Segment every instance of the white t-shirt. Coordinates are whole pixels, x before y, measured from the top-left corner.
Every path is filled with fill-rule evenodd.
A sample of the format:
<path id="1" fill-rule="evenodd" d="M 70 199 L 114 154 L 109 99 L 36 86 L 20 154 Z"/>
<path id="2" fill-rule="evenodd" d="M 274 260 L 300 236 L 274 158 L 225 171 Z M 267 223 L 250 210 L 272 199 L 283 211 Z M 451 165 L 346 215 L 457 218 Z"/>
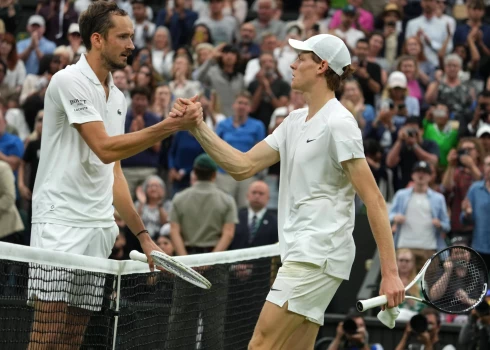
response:
<path id="1" fill-rule="evenodd" d="M 353 158 L 365 158 L 361 132 L 354 117 L 335 97 L 325 104 L 316 115 L 307 122 L 308 109 L 301 109 L 291 112 L 281 125 L 264 140 L 274 149 L 280 152 L 281 161 L 278 217 L 279 239 L 282 262 L 286 261 L 307 262 L 322 266 L 327 260 L 326 274 L 348 280 L 355 254 L 355 246 L 352 234 L 354 227 L 355 211 L 354 202 L 355 192 L 340 163 Z"/>
<path id="2" fill-rule="evenodd" d="M 33 223 L 53 223 L 76 227 L 110 227 L 114 225 L 113 192 L 114 177 L 113 172 L 114 163 L 104 164 L 89 147 L 72 124 L 80 124 L 102 120 L 109 136 L 124 134 L 124 125 L 127 109 L 124 94 L 113 84 L 112 75 L 109 75 L 109 96 L 107 102 L 104 88 L 82 54 L 78 63 L 56 73 L 51 80 L 46 93 L 40 158 L 33 196 Z"/>

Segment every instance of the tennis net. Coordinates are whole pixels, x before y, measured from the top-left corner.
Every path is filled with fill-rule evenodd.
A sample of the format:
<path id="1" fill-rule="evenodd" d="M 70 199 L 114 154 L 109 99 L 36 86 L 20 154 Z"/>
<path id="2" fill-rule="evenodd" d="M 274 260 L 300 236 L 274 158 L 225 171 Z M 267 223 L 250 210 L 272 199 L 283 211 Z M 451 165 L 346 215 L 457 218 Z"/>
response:
<path id="1" fill-rule="evenodd" d="M 267 294 L 274 279 L 280 262 L 278 245 L 223 252 L 176 257 L 183 263 L 194 268 L 205 276 L 213 285 L 209 290 L 200 289 L 166 272 L 150 272 L 147 264 L 131 261 L 119 261 L 88 257 L 21 246 L 0 242 L 0 349 L 109 349 L 234 349 L 246 349 Z"/>

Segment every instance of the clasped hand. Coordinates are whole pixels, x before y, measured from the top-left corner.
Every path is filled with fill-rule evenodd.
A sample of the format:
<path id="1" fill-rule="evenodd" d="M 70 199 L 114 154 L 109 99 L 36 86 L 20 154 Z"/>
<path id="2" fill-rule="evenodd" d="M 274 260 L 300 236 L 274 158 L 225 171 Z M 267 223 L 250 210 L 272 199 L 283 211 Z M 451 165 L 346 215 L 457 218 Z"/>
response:
<path id="1" fill-rule="evenodd" d="M 189 99 L 178 98 L 168 116 L 175 119 L 175 121 L 179 123 L 179 130 L 190 130 L 198 127 L 203 120 L 203 109 L 200 102 L 197 103 L 198 97 L 197 95 Z"/>

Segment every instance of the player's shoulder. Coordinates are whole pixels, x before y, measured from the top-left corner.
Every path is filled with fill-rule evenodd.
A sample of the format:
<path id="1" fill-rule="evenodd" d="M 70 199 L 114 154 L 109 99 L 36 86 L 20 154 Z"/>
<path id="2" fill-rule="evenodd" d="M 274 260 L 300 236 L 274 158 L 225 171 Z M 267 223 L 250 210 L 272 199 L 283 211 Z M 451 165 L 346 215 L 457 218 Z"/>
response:
<path id="1" fill-rule="evenodd" d="M 337 99 L 332 106 L 333 107 L 328 109 L 323 112 L 322 117 L 326 120 L 330 130 L 343 129 L 359 129 L 358 124 L 355 118 L 351 112 L 343 105 Z"/>
<path id="2" fill-rule="evenodd" d="M 294 110 L 289 113 L 288 118 L 290 118 L 290 120 L 299 120 L 306 117 L 308 115 L 308 111 L 309 111 L 308 107 L 304 107 L 306 108 L 302 108 Z"/>
<path id="3" fill-rule="evenodd" d="M 72 84 L 77 82 L 78 81 L 83 81 L 83 75 L 80 71 L 80 70 L 76 68 L 76 65 L 69 65 L 64 69 L 60 70 L 56 73 L 53 76 L 50 82 L 50 85 L 54 83 L 57 84 L 65 84 L 69 83 Z"/>

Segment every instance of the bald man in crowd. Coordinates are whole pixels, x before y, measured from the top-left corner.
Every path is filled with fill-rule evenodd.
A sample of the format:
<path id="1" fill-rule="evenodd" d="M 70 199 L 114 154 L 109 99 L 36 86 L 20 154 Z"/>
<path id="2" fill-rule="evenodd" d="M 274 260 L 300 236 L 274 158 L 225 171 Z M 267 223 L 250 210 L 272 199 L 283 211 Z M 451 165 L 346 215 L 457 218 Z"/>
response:
<path id="1" fill-rule="evenodd" d="M 277 216 L 266 208 L 269 200 L 269 186 L 263 181 L 255 181 L 249 186 L 247 195 L 248 207 L 239 209 L 239 222 L 236 226 L 234 239 L 229 249 L 239 249 L 260 246 L 277 243 L 278 239 Z"/>

